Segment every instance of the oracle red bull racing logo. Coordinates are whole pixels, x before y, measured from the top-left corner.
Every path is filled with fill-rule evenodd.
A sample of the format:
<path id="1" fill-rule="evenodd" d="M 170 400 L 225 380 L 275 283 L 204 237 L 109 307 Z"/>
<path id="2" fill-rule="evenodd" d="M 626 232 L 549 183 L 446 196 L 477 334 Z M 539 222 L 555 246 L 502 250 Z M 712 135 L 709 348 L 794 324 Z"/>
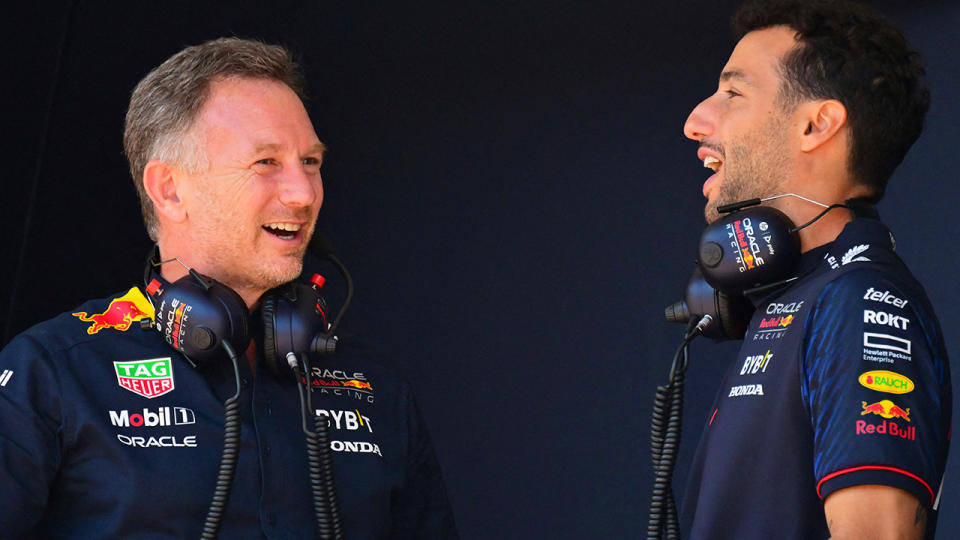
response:
<path id="1" fill-rule="evenodd" d="M 343 370 L 314 367 L 311 371 L 311 386 L 322 393 L 351 397 L 373 403 L 374 395 L 372 383 L 362 372 L 356 372 L 350 373 Z"/>
<path id="2" fill-rule="evenodd" d="M 106 310 L 102 313 L 95 313 L 91 315 L 86 312 L 76 312 L 71 315 L 78 317 L 81 321 L 93 323 L 86 330 L 88 334 L 96 334 L 107 327 L 123 331 L 128 330 L 133 323 L 142 319 L 152 319 L 154 315 L 153 307 L 136 287 L 132 287 L 127 293 L 120 297 L 112 300 Z"/>
<path id="3" fill-rule="evenodd" d="M 170 357 L 124 362 L 115 360 L 114 365 L 118 383 L 121 387 L 144 397 L 151 399 L 171 392 L 174 388 L 174 381 L 172 373 L 172 363 Z"/>
<path id="4" fill-rule="evenodd" d="M 744 272 L 764 264 L 764 260 L 761 256 L 761 249 L 757 241 L 757 235 L 754 230 L 752 220 L 748 218 L 740 220 L 736 220 L 726 225 L 728 237 L 731 237 L 731 245 L 737 252 L 736 260 L 739 266 L 739 271 Z"/>

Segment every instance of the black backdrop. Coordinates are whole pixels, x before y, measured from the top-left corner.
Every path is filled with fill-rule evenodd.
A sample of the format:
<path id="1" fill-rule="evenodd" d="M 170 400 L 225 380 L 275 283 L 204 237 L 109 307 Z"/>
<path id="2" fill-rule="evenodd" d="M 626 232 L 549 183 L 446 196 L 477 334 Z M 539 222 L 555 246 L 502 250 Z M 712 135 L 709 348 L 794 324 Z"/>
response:
<path id="1" fill-rule="evenodd" d="M 120 143 L 128 92 L 147 71 L 183 46 L 227 34 L 284 43 L 299 53 L 308 78 L 309 112 L 330 151 L 323 167 L 327 198 L 319 220 L 358 282 L 355 306 L 343 322 L 348 331 L 367 339 L 412 380 L 432 432 L 464 538 L 639 537 L 644 529 L 651 477 L 647 439 L 653 387 L 663 381 L 681 329 L 663 322 L 662 308 L 677 299 L 687 279 L 702 223 L 701 183 L 707 175 L 680 130 L 689 110 L 715 88 L 716 78 L 733 45 L 726 26 L 736 1 L 693 0 L 680 3 L 533 1 L 463 5 L 436 1 L 399 4 L 245 2 L 237 9 L 222 3 L 23 3 L 6 19 L 2 94 L 4 129 L 0 288 L 4 342 L 31 324 L 137 280 L 148 245 Z M 953 169 L 960 95 L 960 7 L 949 2 L 911 2 L 909 9 L 893 1 L 877 3 L 927 56 L 934 101 L 927 129 L 896 174 L 880 210 L 897 236 L 900 253 L 927 287 L 947 335 L 951 356 L 960 358 L 952 222 L 958 189 Z M 733 344 L 696 343 L 688 383 L 687 421 L 676 484 L 681 495 L 687 466 L 724 362 L 731 360 Z M 940 538 L 954 537 L 960 529 L 960 470 L 954 455 L 946 474 Z"/>

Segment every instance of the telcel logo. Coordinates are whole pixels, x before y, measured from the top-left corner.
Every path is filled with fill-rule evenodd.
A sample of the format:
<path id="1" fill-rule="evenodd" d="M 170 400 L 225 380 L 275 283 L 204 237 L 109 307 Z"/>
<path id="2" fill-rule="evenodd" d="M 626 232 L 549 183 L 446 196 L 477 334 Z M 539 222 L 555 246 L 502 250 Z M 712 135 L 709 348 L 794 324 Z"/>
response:
<path id="1" fill-rule="evenodd" d="M 896 394 L 905 394 L 911 392 L 915 387 L 914 382 L 907 377 L 892 371 L 882 370 L 875 370 L 863 373 L 859 376 L 858 381 L 863 387 L 882 392 Z"/>
<path id="2" fill-rule="evenodd" d="M 893 295 L 888 291 L 878 291 L 871 287 L 865 292 L 863 299 L 887 304 L 895 306 L 899 308 L 903 308 L 908 304 L 908 300 L 901 299 Z"/>
<path id="3" fill-rule="evenodd" d="M 195 424 L 195 414 L 191 409 L 180 407 L 160 407 L 152 411 L 146 408 L 142 409 L 142 413 L 136 412 L 131 414 L 128 410 L 115 411 L 111 410 L 109 414 L 112 425 L 120 427 L 151 427 Z"/>

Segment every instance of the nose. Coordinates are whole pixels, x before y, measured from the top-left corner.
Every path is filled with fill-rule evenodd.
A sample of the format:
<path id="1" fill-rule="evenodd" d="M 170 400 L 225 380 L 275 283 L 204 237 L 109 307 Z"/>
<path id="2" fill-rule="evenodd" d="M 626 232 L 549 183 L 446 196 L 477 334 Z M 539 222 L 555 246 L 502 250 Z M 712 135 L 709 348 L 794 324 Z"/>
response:
<path id="1" fill-rule="evenodd" d="M 290 207 L 307 207 L 313 205 L 319 207 L 322 202 L 323 196 L 322 180 L 319 171 L 315 167 L 302 165 L 299 161 L 285 167 L 281 177 L 278 189 L 278 196 L 281 203 Z"/>
<path id="2" fill-rule="evenodd" d="M 699 141 L 703 140 L 713 134 L 714 130 L 714 121 L 710 113 L 709 104 L 709 97 L 697 105 L 690 114 L 687 119 L 684 126 L 684 135 L 688 138 Z"/>

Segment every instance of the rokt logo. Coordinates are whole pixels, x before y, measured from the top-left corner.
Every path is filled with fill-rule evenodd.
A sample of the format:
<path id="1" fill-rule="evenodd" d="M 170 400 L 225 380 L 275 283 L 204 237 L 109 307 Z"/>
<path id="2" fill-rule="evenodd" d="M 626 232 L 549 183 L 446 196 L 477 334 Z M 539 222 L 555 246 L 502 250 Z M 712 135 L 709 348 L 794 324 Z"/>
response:
<path id="1" fill-rule="evenodd" d="M 911 392 L 915 387 L 913 381 L 907 377 L 892 371 L 882 370 L 874 370 L 863 373 L 859 376 L 858 381 L 861 385 L 872 390 L 886 393 L 899 394 L 905 394 Z"/>
<path id="2" fill-rule="evenodd" d="M 109 414 L 112 425 L 120 427 L 152 427 L 178 425 L 187 425 L 195 423 L 195 414 L 191 409 L 182 407 L 160 407 L 153 412 L 146 408 L 142 409 L 142 413 L 136 413 L 130 414 L 128 410 L 115 411 L 110 409 Z"/>
<path id="3" fill-rule="evenodd" d="M 893 315 L 883 311 L 864 310 L 864 323 L 888 326 L 903 330 L 907 330 L 907 327 L 910 321 L 908 318 L 897 315 Z"/>

